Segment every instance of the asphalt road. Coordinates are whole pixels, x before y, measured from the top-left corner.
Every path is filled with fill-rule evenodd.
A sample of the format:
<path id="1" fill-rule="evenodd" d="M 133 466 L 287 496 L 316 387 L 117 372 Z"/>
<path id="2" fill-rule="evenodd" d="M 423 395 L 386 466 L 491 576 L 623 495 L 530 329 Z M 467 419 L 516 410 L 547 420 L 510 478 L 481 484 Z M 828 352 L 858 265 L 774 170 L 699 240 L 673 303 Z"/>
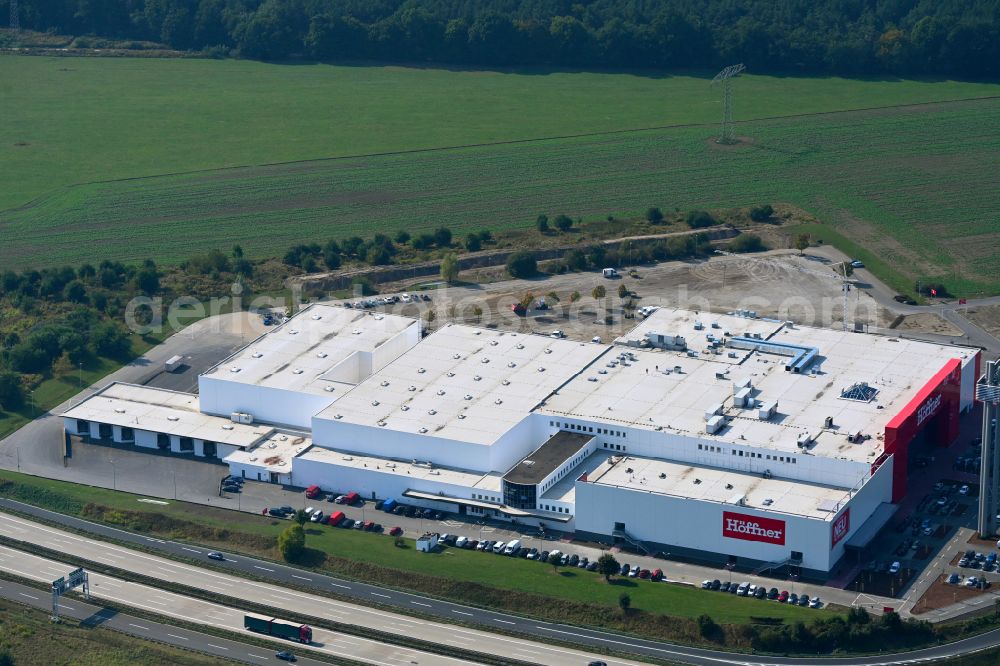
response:
<path id="1" fill-rule="evenodd" d="M 60 606 L 60 614 L 83 622 L 94 627 L 101 626 L 126 634 L 204 653 L 209 655 L 249 664 L 280 664 L 287 663 L 275 658 L 275 651 L 258 646 L 242 643 L 128 615 L 74 598 L 64 598 Z M 0 583 L 0 597 L 50 612 L 51 608 L 51 596 L 39 589 L 3 579 Z M 303 666 L 329 666 L 328 662 L 319 661 L 297 655 L 299 664 Z"/>
<path id="2" fill-rule="evenodd" d="M 90 593 L 92 598 L 103 599 L 167 617 L 210 626 L 238 634 L 249 632 L 243 628 L 244 611 L 166 591 L 149 586 L 125 581 L 98 573 L 89 573 Z M 345 636 L 332 631 L 313 627 L 313 643 L 307 646 L 296 642 L 273 639 L 282 649 L 299 653 L 316 651 L 382 666 L 396 666 L 400 664 L 419 664 L 423 666 L 459 666 L 468 661 L 354 636 Z M 66 574 L 72 567 L 19 550 L 0 546 L 0 563 L 5 569 L 22 577 L 47 582 Z M 255 654 L 260 656 L 263 648 L 255 647 Z"/>
<path id="3" fill-rule="evenodd" d="M 851 666 L 878 666 L 903 663 L 911 664 L 928 663 L 1000 645 L 1000 629 L 949 644 L 906 653 L 842 658 L 804 657 L 767 657 L 735 654 L 622 636 L 573 626 L 544 622 L 441 601 L 348 580 L 339 579 L 270 562 L 238 556 L 221 564 L 235 573 L 244 572 L 279 583 L 290 583 L 322 593 L 334 592 L 363 602 L 402 607 L 447 620 L 460 620 L 490 628 L 500 628 L 550 640 L 555 639 L 584 646 L 594 646 L 698 666 L 715 666 L 719 664 L 812 666 L 818 663 Z M 243 589 L 270 587 L 265 584 L 233 578 L 194 566 L 166 560 L 150 566 L 151 556 L 0 514 L 0 531 L 19 540 L 66 549 L 71 545 L 76 554 L 93 560 L 92 552 L 104 551 L 111 554 L 115 566 L 153 577 L 159 575 L 151 566 L 164 567 L 160 575 L 177 581 L 181 571 L 186 575 L 200 576 L 207 589 L 223 580 L 236 580 Z M 578 661 L 565 662 L 566 655 L 576 651 L 435 623 L 321 598 L 318 603 L 360 610 L 347 613 L 350 621 L 360 624 L 369 622 L 371 617 L 381 617 L 390 625 L 397 624 L 394 631 L 427 638 L 432 630 L 444 629 L 451 637 L 465 633 L 478 635 L 468 646 L 512 656 L 515 644 L 522 658 L 539 645 L 546 651 L 536 655 L 539 663 L 587 663 L 589 656 L 579 653 Z M 144 545 L 148 548 L 186 557 L 200 557 L 204 551 L 185 544 L 161 540 L 91 523 L 6 499 L 0 499 L 0 505 L 36 515 L 108 538 Z M 295 608 L 300 608 L 306 595 L 278 587 L 266 603 L 280 607 L 281 596 L 295 598 Z M 603 658 L 610 664 L 630 663 L 619 659 Z"/>

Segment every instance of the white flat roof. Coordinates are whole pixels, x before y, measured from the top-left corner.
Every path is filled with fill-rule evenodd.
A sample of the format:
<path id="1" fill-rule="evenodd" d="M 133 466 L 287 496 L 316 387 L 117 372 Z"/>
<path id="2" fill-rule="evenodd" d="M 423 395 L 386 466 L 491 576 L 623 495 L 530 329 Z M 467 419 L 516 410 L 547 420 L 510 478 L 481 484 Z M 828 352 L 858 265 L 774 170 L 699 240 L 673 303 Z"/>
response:
<path id="1" fill-rule="evenodd" d="M 309 450 L 312 445 L 311 439 L 305 436 L 285 433 L 275 432 L 252 448 L 235 451 L 224 458 L 225 463 L 237 463 L 249 466 L 254 466 L 266 471 L 287 474 L 292 473 L 292 460 L 296 457 Z"/>
<path id="2" fill-rule="evenodd" d="M 608 346 L 556 339 L 545 336 L 515 333 L 451 324 L 441 328 L 325 409 L 316 417 L 419 434 L 423 434 L 488 446 L 528 415 L 543 399 L 607 350 Z"/>
<path id="3" fill-rule="evenodd" d="M 865 334 L 795 326 L 732 317 L 705 315 L 701 321 L 720 320 L 721 328 L 689 332 L 701 335 L 727 329 L 734 335 L 757 331 L 774 341 L 818 348 L 819 356 L 805 375 L 785 371 L 787 357 L 763 352 L 738 352 L 740 364 L 728 357 L 729 348 L 724 347 L 718 355 L 699 351 L 692 358 L 684 352 L 643 350 L 619 346 L 600 363 L 568 383 L 544 402 L 542 413 L 680 434 L 710 440 L 798 453 L 797 439 L 806 432 L 817 437 L 808 452 L 813 455 L 869 462 L 883 452 L 881 439 L 885 426 L 951 358 L 968 358 L 976 351 L 965 348 Z M 749 378 L 753 384 L 753 397 L 758 404 L 777 401 L 777 414 L 768 421 L 758 420 L 758 408 L 744 409 L 733 406 L 733 383 Z M 684 330 L 692 321 L 691 312 L 660 309 L 641 326 L 668 333 Z M 869 403 L 841 398 L 841 391 L 863 381 L 879 391 Z M 713 436 L 705 432 L 705 412 L 720 404 L 728 424 Z M 862 443 L 848 443 L 846 434 L 860 432 L 872 438 Z M 823 423 L 828 416 L 833 418 L 834 428 L 826 431 Z M 625 363 L 618 362 L 618 353 L 632 353 Z"/>
<path id="4" fill-rule="evenodd" d="M 487 492 L 501 493 L 502 473 L 484 473 L 430 465 L 423 463 L 415 463 L 389 459 L 320 447 L 314 447 L 299 456 L 300 459 L 354 469 L 396 474 L 411 479 L 422 479 L 440 483 L 456 485 Z"/>
<path id="5" fill-rule="evenodd" d="M 393 315 L 321 304 L 312 304 L 266 333 L 204 373 L 216 380 L 285 389 L 292 391 L 323 394 L 326 387 L 340 383 L 324 379 L 322 375 L 355 352 L 371 352 L 410 327 L 420 325 L 415 319 Z"/>
<path id="6" fill-rule="evenodd" d="M 196 395 L 136 385 L 115 382 L 61 414 L 65 418 L 79 419 L 142 430 L 193 438 L 242 447 L 250 446 L 273 432 L 273 427 L 262 425 L 247 425 L 232 423 L 229 419 L 203 414 L 198 411 L 198 399 Z"/>
<path id="7" fill-rule="evenodd" d="M 795 481 L 773 477 L 765 480 L 761 475 L 632 456 L 605 456 L 605 460 L 588 476 L 587 482 L 639 491 L 731 505 L 734 510 L 746 508 L 826 520 L 831 520 L 849 500 L 849 489 Z"/>

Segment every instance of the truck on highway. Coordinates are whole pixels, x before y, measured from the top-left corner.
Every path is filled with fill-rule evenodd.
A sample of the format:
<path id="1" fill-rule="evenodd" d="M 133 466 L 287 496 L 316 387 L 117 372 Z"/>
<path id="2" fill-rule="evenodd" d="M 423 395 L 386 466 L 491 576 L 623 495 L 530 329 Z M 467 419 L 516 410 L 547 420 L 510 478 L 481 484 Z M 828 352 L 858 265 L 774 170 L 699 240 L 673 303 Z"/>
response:
<path id="1" fill-rule="evenodd" d="M 312 643 L 312 629 L 306 625 L 296 624 L 270 617 L 254 614 L 245 614 L 244 625 L 247 630 L 289 640 L 295 640 L 307 644 Z"/>

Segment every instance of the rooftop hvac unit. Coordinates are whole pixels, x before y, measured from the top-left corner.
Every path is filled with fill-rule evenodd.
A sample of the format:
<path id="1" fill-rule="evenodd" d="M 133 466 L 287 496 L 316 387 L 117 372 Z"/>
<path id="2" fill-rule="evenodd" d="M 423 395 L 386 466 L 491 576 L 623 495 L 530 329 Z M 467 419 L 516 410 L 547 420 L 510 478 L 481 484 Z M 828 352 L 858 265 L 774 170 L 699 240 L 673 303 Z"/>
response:
<path id="1" fill-rule="evenodd" d="M 748 389 L 752 388 L 752 380 L 750 377 L 746 377 L 733 383 L 733 392 L 734 396 L 738 394 L 742 389 Z"/>
<path id="2" fill-rule="evenodd" d="M 705 412 L 705 420 L 707 421 L 711 420 L 714 416 L 718 415 L 722 412 L 723 406 L 722 404 L 717 404 L 708 408 Z"/>
<path id="3" fill-rule="evenodd" d="M 798 436 L 797 441 L 797 446 L 801 448 L 805 448 L 809 446 L 815 437 L 809 433 L 803 433 Z"/>
<path id="4" fill-rule="evenodd" d="M 758 417 L 761 420 L 769 420 L 775 415 L 778 405 L 777 401 L 768 401 L 761 406 L 759 410 Z"/>
<path id="5" fill-rule="evenodd" d="M 751 388 L 742 388 L 734 394 L 734 404 L 738 407 L 747 407 L 750 402 Z"/>
<path id="6" fill-rule="evenodd" d="M 714 434 L 721 430 L 725 423 L 724 417 L 720 415 L 715 415 L 708 419 L 705 426 L 706 433 L 710 434 Z"/>
<path id="7" fill-rule="evenodd" d="M 233 412 L 230 417 L 231 421 L 235 423 L 244 424 L 252 424 L 254 419 L 252 415 L 248 413 L 242 412 Z"/>
<path id="8" fill-rule="evenodd" d="M 694 330 L 703 330 L 704 326 L 703 325 L 700 321 L 696 321 L 694 324 Z"/>

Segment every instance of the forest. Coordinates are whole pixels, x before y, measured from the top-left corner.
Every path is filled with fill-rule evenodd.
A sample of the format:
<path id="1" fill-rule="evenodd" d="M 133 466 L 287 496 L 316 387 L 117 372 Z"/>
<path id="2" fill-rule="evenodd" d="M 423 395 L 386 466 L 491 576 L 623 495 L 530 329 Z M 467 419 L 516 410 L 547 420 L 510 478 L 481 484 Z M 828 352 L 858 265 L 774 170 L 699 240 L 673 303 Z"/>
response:
<path id="1" fill-rule="evenodd" d="M 979 79 L 996 77 L 1000 68 L 1000 3 L 992 0 L 626 0 L 260 0 L 17 0 L 21 28 L 111 39 L 161 43 L 178 50 L 262 60 L 429 62 L 472 66 L 631 69 L 707 69 L 742 61 L 753 72 L 859 75 L 943 76 Z M 7 20 L 10 0 L 1 0 L 0 17 Z"/>

